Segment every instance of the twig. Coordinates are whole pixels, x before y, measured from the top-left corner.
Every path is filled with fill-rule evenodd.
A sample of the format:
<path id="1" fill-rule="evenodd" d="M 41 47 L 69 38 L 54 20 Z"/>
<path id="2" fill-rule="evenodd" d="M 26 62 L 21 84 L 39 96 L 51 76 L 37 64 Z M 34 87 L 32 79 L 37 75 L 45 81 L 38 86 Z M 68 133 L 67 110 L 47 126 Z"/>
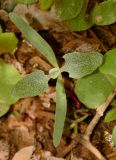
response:
<path id="1" fill-rule="evenodd" d="M 81 142 L 81 144 L 85 147 L 91 152 L 100 160 L 107 160 L 105 158 L 95 146 L 93 146 L 91 142 L 85 139 L 82 139 Z"/>
<path id="2" fill-rule="evenodd" d="M 93 30 L 90 30 L 90 32 L 94 37 L 100 44 L 103 50 L 103 51 L 107 52 L 107 49 L 101 41 L 96 35 Z"/>
<path id="3" fill-rule="evenodd" d="M 116 87 L 114 90 L 108 97 L 104 104 L 103 104 L 99 107 L 97 108 L 96 113 L 96 114 L 92 120 L 87 128 L 84 138 L 87 140 L 90 140 L 90 137 L 95 127 L 99 121 L 100 119 L 104 114 L 104 113 L 111 102 L 115 96 L 116 94 Z"/>

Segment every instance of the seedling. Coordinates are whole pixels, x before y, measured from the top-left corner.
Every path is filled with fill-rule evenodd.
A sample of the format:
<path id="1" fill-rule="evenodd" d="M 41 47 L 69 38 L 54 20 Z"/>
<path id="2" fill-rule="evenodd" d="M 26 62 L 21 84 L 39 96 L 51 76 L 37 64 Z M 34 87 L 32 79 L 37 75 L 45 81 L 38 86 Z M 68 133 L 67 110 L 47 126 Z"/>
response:
<path id="1" fill-rule="evenodd" d="M 77 79 L 75 82 L 75 92 L 81 102 L 85 104 L 89 108 L 96 108 L 103 104 L 107 98 L 109 94 L 113 91 L 116 86 L 116 75 L 114 69 L 116 66 L 116 48 L 106 53 L 105 57 L 100 53 L 96 52 L 86 53 L 75 52 L 69 53 L 64 56 L 65 62 L 61 69 L 58 65 L 55 55 L 52 49 L 44 39 L 33 29 L 23 20 L 17 15 L 14 13 L 10 13 L 9 18 L 10 17 L 11 21 L 15 24 L 25 37 L 36 49 L 40 51 L 42 55 L 46 58 L 53 67 L 54 68 L 49 71 L 49 75 L 45 75 L 44 71 L 37 70 L 21 79 L 17 84 L 13 87 L 12 94 L 18 98 L 26 97 L 30 96 L 34 96 L 46 91 L 48 87 L 48 81 L 50 78 L 57 79 L 56 88 L 56 107 L 55 118 L 53 138 L 53 142 L 55 146 L 59 145 L 63 130 L 67 109 L 67 103 L 64 84 L 63 81 L 62 72 L 68 72 L 70 77 Z M 109 64 L 109 59 L 113 59 L 113 62 Z M 109 65 L 110 71 L 108 70 L 107 65 Z"/>

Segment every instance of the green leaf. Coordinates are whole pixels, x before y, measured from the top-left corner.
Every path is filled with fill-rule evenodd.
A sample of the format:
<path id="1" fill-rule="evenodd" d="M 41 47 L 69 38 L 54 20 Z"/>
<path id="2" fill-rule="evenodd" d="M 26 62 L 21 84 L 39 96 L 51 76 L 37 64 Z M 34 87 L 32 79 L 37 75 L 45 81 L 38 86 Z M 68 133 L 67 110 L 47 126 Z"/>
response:
<path id="1" fill-rule="evenodd" d="M 5 33 L 1 33 L 0 36 L 0 54 L 5 53 L 9 53 L 7 52 L 11 53 L 17 46 L 18 41 L 14 33 L 8 32 L 10 33 L 7 32 Z"/>
<path id="2" fill-rule="evenodd" d="M 35 0 L 14 0 L 18 3 L 27 4 L 31 4 L 35 3 Z"/>
<path id="3" fill-rule="evenodd" d="M 44 72 L 40 70 L 36 70 L 36 71 L 32 73 L 27 75 L 19 81 L 17 82 L 12 91 L 12 94 L 17 97 L 19 98 L 23 98 L 31 96 L 35 96 L 40 94 L 44 92 L 48 89 L 48 76 L 44 74 Z"/>
<path id="4" fill-rule="evenodd" d="M 114 145 L 116 146 L 116 126 L 115 126 L 112 133 L 112 140 Z"/>
<path id="5" fill-rule="evenodd" d="M 116 107 L 111 109 L 109 109 L 111 110 L 107 112 L 105 118 L 105 122 L 109 122 L 115 120 L 116 120 Z"/>
<path id="6" fill-rule="evenodd" d="M 62 71 L 68 72 L 69 73 L 69 77 L 74 78 L 81 78 L 91 73 L 99 67 L 102 63 L 102 56 L 103 58 L 102 54 L 101 54 L 97 52 L 91 52 L 93 53 L 88 52 L 84 53 L 78 52 L 71 52 L 73 53 L 69 53 L 65 55 L 64 54 L 65 63 L 63 67 L 62 66 Z"/>
<path id="7" fill-rule="evenodd" d="M 114 0 L 107 0 L 109 1 L 105 1 L 100 3 L 96 5 L 92 11 L 91 16 L 92 14 L 92 19 L 93 23 L 97 24 L 98 25 L 108 25 L 116 22 L 116 1 Z"/>
<path id="8" fill-rule="evenodd" d="M 48 1 L 44 0 L 39 0 L 40 9 L 43 10 L 48 10 L 51 6 L 52 5 L 54 0 L 46 0 Z"/>
<path id="9" fill-rule="evenodd" d="M 64 20 L 71 19 L 77 16 L 80 12 L 84 2 L 84 0 L 77 0 L 79 1 L 75 0 L 55 0 L 55 6 L 56 12 L 60 18 L 62 18 Z"/>
<path id="10" fill-rule="evenodd" d="M 29 42 L 31 42 L 32 45 L 39 51 L 40 51 L 43 56 L 45 56 L 46 59 L 55 67 L 57 67 L 58 66 L 56 58 L 54 53 L 52 49 L 49 45 L 35 30 L 24 21 L 21 17 L 14 13 L 10 13 L 9 16 L 11 20 L 23 34 Z"/>
<path id="11" fill-rule="evenodd" d="M 90 75 L 80 79 L 76 81 L 75 92 L 80 101 L 84 104 L 89 108 L 96 108 L 98 107 L 105 102 L 105 101 L 109 95 L 113 90 L 115 88 L 110 82 L 107 78 L 107 76 L 102 73 L 98 71 Z"/>
<path id="12" fill-rule="evenodd" d="M 65 92 L 64 85 L 62 78 L 63 77 L 59 77 L 57 81 L 56 88 L 56 106 L 55 119 L 54 128 L 53 139 L 53 143 L 55 146 L 56 148 L 59 145 L 63 131 L 65 120 L 67 108 L 67 103 L 66 96 Z"/>
<path id="13" fill-rule="evenodd" d="M 110 105 L 113 107 L 116 107 L 116 99 L 113 99 L 113 100 Z"/>
<path id="14" fill-rule="evenodd" d="M 104 56 L 103 61 L 104 61 L 101 67 L 99 68 L 100 72 L 105 73 L 103 74 L 108 74 L 113 76 L 116 77 L 116 48 L 113 49 L 107 52 Z"/>
<path id="15" fill-rule="evenodd" d="M 70 29 L 74 31 L 81 31 L 89 29 L 93 24 L 94 23 L 89 22 L 87 18 L 86 17 L 86 10 L 88 2 L 88 0 L 85 0 L 82 8 L 79 14 L 74 18 L 70 20 L 68 20 L 67 24 Z"/>
<path id="16" fill-rule="evenodd" d="M 114 87 L 116 87 L 116 77 L 113 77 L 115 76 L 105 74 L 107 78 Z"/>
<path id="17" fill-rule="evenodd" d="M 13 104 L 19 99 L 11 95 L 11 91 L 13 87 L 21 78 L 21 77 L 18 71 L 11 65 L 5 63 L 4 61 L 0 60 L 0 117 L 4 115 L 8 110 L 11 104 Z"/>
<path id="18" fill-rule="evenodd" d="M 59 68 L 58 67 L 56 68 L 52 68 L 49 72 L 50 78 L 55 79 L 61 74 L 61 72 Z"/>

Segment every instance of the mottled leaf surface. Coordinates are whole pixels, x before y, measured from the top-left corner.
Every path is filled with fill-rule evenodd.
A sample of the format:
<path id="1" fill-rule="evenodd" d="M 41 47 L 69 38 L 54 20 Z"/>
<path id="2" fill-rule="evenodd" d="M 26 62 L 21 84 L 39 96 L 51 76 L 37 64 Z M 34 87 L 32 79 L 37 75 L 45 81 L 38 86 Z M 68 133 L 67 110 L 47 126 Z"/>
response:
<path id="1" fill-rule="evenodd" d="M 112 135 L 113 144 L 116 146 L 116 125 L 113 130 Z"/>
<path id="2" fill-rule="evenodd" d="M 113 76 L 116 77 L 116 48 L 114 49 L 113 49 L 107 52 L 104 56 L 103 61 L 104 61 L 102 65 L 99 70 L 101 70 L 99 71 L 105 74 L 108 74 Z"/>
<path id="3" fill-rule="evenodd" d="M 9 53 L 7 52 L 11 53 L 17 46 L 18 40 L 15 35 L 15 34 L 10 32 L 6 32 L 4 33 L 0 33 L 0 54 L 5 53 Z"/>
<path id="4" fill-rule="evenodd" d="M 56 88 L 56 105 L 55 120 L 54 127 L 53 138 L 53 142 L 55 146 L 57 146 L 61 143 L 60 142 L 62 136 L 65 120 L 67 108 L 67 103 L 66 96 L 65 92 L 64 85 L 62 78 L 63 77 L 59 77 L 57 81 Z"/>
<path id="5" fill-rule="evenodd" d="M 102 2 L 96 5 L 93 10 L 92 13 L 92 19 L 93 23 L 97 24 L 98 25 L 108 25 L 116 22 L 116 1 L 114 0 L 108 0 L 103 2 Z"/>
<path id="6" fill-rule="evenodd" d="M 52 79 L 56 79 L 61 73 L 60 69 L 58 68 L 52 68 L 49 72 L 49 74 Z"/>
<path id="7" fill-rule="evenodd" d="M 17 97 L 20 98 L 28 97 L 31 96 L 35 96 L 40 94 L 44 92 L 48 89 L 48 76 L 44 74 L 44 72 L 40 70 L 36 70 L 36 71 L 32 73 L 27 75 L 19 81 L 17 82 L 12 91 L 12 94 Z"/>
<path id="8" fill-rule="evenodd" d="M 21 77 L 18 71 L 11 65 L 5 63 L 4 61 L 0 60 L 0 117 L 4 115 L 8 110 L 11 104 L 15 103 L 18 99 L 15 97 L 11 95 L 11 91 L 13 87 L 21 78 Z"/>
<path id="9" fill-rule="evenodd" d="M 79 1 L 75 0 L 55 0 L 55 4 L 56 12 L 60 18 L 65 19 L 63 20 L 71 19 L 77 16 L 80 12 L 83 5 L 84 0 L 77 0 Z"/>
<path id="10" fill-rule="evenodd" d="M 69 73 L 69 77 L 74 78 L 81 78 L 91 73 L 99 67 L 102 63 L 102 58 L 103 58 L 102 54 L 101 54 L 97 52 L 90 53 L 88 52 L 84 53 L 78 52 L 71 52 L 73 53 L 69 53 L 65 55 L 64 54 L 65 63 L 63 67 L 62 66 L 62 71 L 68 72 Z"/>
<path id="11" fill-rule="evenodd" d="M 52 49 L 49 45 L 35 30 L 24 21 L 21 17 L 14 13 L 10 13 L 9 16 L 11 20 L 23 34 L 28 41 L 31 42 L 31 43 L 37 50 L 41 52 L 41 53 L 53 66 L 57 67 L 58 65 L 57 66 L 57 61 L 54 53 Z"/>
<path id="12" fill-rule="evenodd" d="M 108 96 L 113 90 L 115 88 L 110 82 L 104 74 L 99 72 L 98 70 L 96 73 L 95 71 L 95 73 L 80 79 L 76 81 L 75 92 L 80 101 L 84 104 L 89 108 L 96 108 L 100 106 L 100 105 L 104 103 Z"/>

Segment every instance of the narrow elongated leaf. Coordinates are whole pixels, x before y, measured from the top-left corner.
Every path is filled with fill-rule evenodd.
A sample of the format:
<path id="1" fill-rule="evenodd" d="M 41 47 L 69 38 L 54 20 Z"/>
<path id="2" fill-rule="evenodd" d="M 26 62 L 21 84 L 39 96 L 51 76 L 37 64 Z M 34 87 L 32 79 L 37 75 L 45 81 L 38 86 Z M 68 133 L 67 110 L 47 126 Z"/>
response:
<path id="1" fill-rule="evenodd" d="M 44 72 L 40 70 L 36 70 L 36 71 L 32 73 L 25 76 L 24 78 L 17 82 L 12 91 L 12 94 L 17 97 L 20 98 L 22 98 L 31 96 L 35 96 L 40 94 L 44 92 L 48 89 L 48 76 L 44 74 Z"/>
<path id="2" fill-rule="evenodd" d="M 88 0 L 84 0 L 84 3 L 82 8 L 79 14 L 74 18 L 70 20 L 68 20 L 67 24 L 70 29 L 74 31 L 81 31 L 89 29 L 93 24 L 93 23 L 88 21 L 86 17 L 86 10 L 88 2 Z"/>
<path id="3" fill-rule="evenodd" d="M 56 88 L 56 105 L 55 120 L 54 129 L 53 138 L 53 142 L 55 146 L 58 146 L 60 142 L 63 131 L 65 120 L 67 108 L 67 103 L 65 91 L 63 81 L 61 77 L 59 77 L 57 81 Z"/>
<path id="4" fill-rule="evenodd" d="M 27 4 L 31 4 L 35 3 L 36 0 L 14 0 L 18 3 Z"/>
<path id="5" fill-rule="evenodd" d="M 51 6 L 52 5 L 54 0 L 46 0 L 48 1 L 44 0 L 39 0 L 40 9 L 44 10 L 48 10 Z"/>
<path id="6" fill-rule="evenodd" d="M 113 130 L 112 135 L 113 144 L 116 146 L 116 125 Z"/>
<path id="7" fill-rule="evenodd" d="M 30 26 L 24 21 L 21 17 L 14 13 L 10 13 L 9 16 L 11 20 L 18 28 L 23 34 L 29 42 L 31 42 L 32 45 L 39 51 L 40 51 L 43 56 L 45 56 L 45 57 L 53 66 L 57 67 L 58 65 L 57 66 L 57 61 L 54 53 L 52 49 L 44 39 Z"/>
<path id="8" fill-rule="evenodd" d="M 62 71 L 68 72 L 70 77 L 73 78 L 81 78 L 91 73 L 99 67 L 102 63 L 102 56 L 103 58 L 102 54 L 101 54 L 97 52 L 89 53 L 90 52 L 85 53 L 77 52 L 74 52 L 66 54 L 63 58 L 65 59 L 65 63 L 63 67 L 62 66 Z"/>
<path id="9" fill-rule="evenodd" d="M 11 95 L 11 91 L 13 87 L 21 78 L 21 77 L 17 70 L 11 65 L 5 63 L 4 61 L 0 60 L 0 117 L 4 115 L 8 110 L 11 104 L 15 103 L 15 102 L 19 99 Z"/>
<path id="10" fill-rule="evenodd" d="M 77 0 L 79 1 L 75 0 L 55 0 L 55 4 L 56 12 L 60 18 L 65 19 L 63 20 L 71 19 L 77 16 L 80 12 L 83 5 L 84 0 Z"/>
<path id="11" fill-rule="evenodd" d="M 105 117 L 105 122 L 109 122 L 115 120 L 116 120 L 116 107 L 115 107 L 111 109 L 107 112 L 107 113 Z"/>
<path id="12" fill-rule="evenodd" d="M 104 61 L 102 65 L 99 70 L 101 70 L 99 71 L 105 74 L 108 74 L 113 76 L 116 77 L 116 48 L 114 49 L 113 49 L 109 51 L 105 54 L 103 59 Z"/>
<path id="13" fill-rule="evenodd" d="M 18 41 L 14 33 L 8 32 L 10 33 L 7 32 L 5 33 L 1 33 L 0 36 L 0 54 L 5 53 L 9 53 L 7 52 L 11 53 L 17 46 Z"/>
<path id="14" fill-rule="evenodd" d="M 103 2 L 102 2 L 96 5 L 93 10 L 92 13 L 92 19 L 93 23 L 97 24 L 98 25 L 108 25 L 116 22 L 116 1 L 114 0 L 108 0 Z"/>
<path id="15" fill-rule="evenodd" d="M 99 72 L 98 70 L 96 73 L 90 75 L 80 79 L 76 81 L 75 92 L 80 101 L 85 104 L 88 108 L 96 108 L 100 106 L 100 105 L 104 103 L 108 96 L 113 90 L 115 88 L 110 82 L 104 74 Z"/>

